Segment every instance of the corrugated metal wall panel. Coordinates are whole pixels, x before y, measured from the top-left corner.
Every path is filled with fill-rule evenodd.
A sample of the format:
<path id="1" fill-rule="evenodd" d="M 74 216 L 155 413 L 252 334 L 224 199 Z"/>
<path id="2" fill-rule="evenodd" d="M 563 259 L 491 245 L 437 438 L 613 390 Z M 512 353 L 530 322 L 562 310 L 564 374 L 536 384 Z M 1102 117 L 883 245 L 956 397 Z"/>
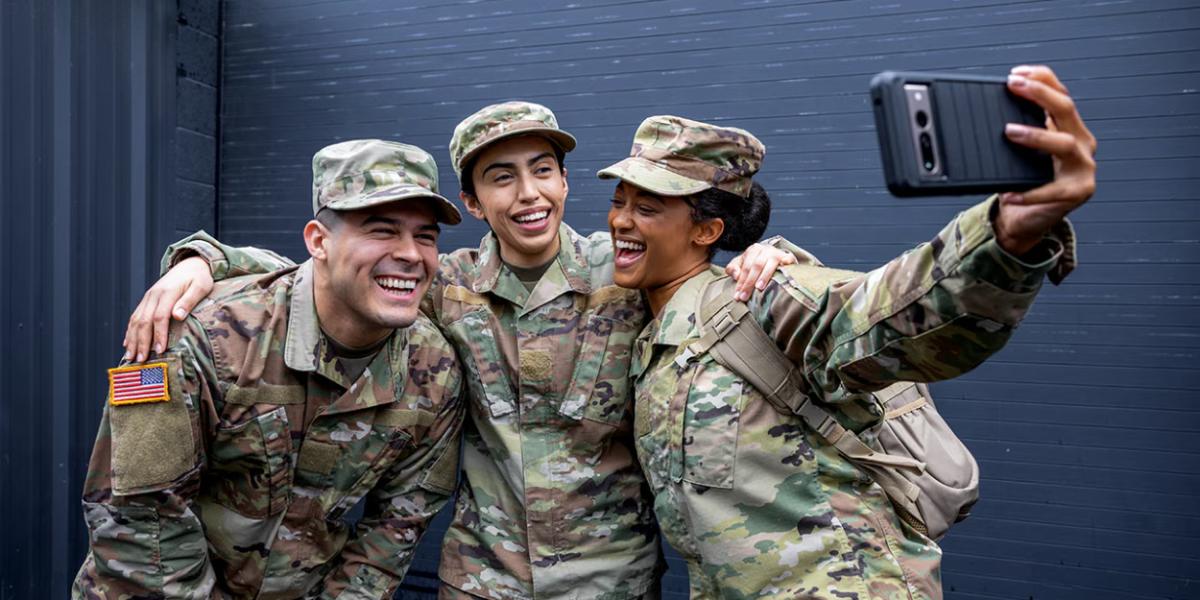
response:
<path id="1" fill-rule="evenodd" d="M 193 197 L 175 195 L 176 84 L 177 4 L 152 0 L 99 4 L 67 0 L 27 1 L 6 0 L 0 4 L 0 192 L 4 213 L 0 223 L 0 403 L 0 511 L 6 518 L 0 551 L 0 599 L 63 598 L 88 546 L 79 500 L 85 473 L 103 404 L 107 368 L 115 364 L 129 311 L 157 273 L 160 250 L 182 230 L 215 224 L 215 189 L 204 210 Z M 216 98 L 212 98 L 209 122 L 215 136 Z M 214 182 L 216 137 L 209 148 Z M 203 109 L 193 105 L 190 115 L 198 118 Z M 181 224 L 175 220 L 178 214 L 192 215 Z"/>
<path id="2" fill-rule="evenodd" d="M 1191 403 L 1197 383 L 1199 239 L 1200 105 L 1200 7 L 1190 0 L 801 2 L 684 0 L 565 3 L 509 0 L 384 2 L 379 0 L 316 2 L 227 0 L 222 107 L 221 233 L 230 242 L 260 244 L 302 258 L 300 228 L 309 215 L 309 158 L 316 149 L 339 139 L 389 137 L 423 145 L 441 161 L 443 192 L 458 192 L 445 150 L 453 124 L 483 104 L 515 97 L 544 102 L 582 142 L 567 160 L 572 188 L 567 220 L 583 232 L 603 227 L 611 185 L 594 180 L 594 171 L 625 154 L 636 123 L 649 114 L 668 112 L 745 127 L 759 135 L 770 148 L 761 179 L 776 203 L 770 232 L 785 234 L 836 266 L 867 269 L 932 236 L 965 203 L 953 200 L 894 200 L 884 191 L 865 86 L 873 73 L 888 68 L 1004 73 L 1011 64 L 1047 61 L 1061 73 L 1100 142 L 1099 193 L 1076 217 L 1083 265 L 1063 286 L 1045 291 L 1013 343 L 991 362 L 964 378 L 935 386 L 944 412 L 978 455 L 984 471 L 984 497 L 973 518 L 945 541 L 948 598 L 1124 599 L 1200 597 L 1200 523 L 1192 509 L 1200 494 L 1200 411 Z M 484 227 L 474 220 L 443 235 L 447 248 L 477 244 Z M 414 574 L 426 585 L 436 558 L 425 554 Z M 680 569 L 676 564 L 667 585 L 678 598 Z"/>

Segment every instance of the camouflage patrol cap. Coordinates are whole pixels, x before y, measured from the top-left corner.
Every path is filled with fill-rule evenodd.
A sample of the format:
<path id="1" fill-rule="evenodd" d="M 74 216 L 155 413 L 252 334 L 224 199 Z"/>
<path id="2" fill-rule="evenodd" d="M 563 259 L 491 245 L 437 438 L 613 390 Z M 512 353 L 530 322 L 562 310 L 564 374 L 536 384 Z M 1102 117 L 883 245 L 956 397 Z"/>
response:
<path id="1" fill-rule="evenodd" d="M 629 157 L 597 172 L 598 177 L 606 179 L 617 178 L 654 193 L 669 196 L 685 196 L 716 187 L 744 198 L 750 194 L 753 175 L 759 170 L 765 154 L 765 147 L 755 136 L 742 129 L 717 126 L 676 116 L 662 115 L 646 118 L 636 131 Z"/>
<path id="2" fill-rule="evenodd" d="M 511 101 L 487 106 L 461 121 L 455 128 L 449 147 L 453 168 L 461 183 L 463 169 L 468 161 L 476 155 L 487 145 L 499 140 L 518 135 L 537 134 L 547 138 L 565 152 L 575 149 L 576 141 L 572 135 L 560 129 L 554 113 L 546 107 L 535 103 L 520 101 Z"/>
<path id="3" fill-rule="evenodd" d="M 324 208 L 335 210 L 353 210 L 406 199 L 428 198 L 439 222 L 457 224 L 462 221 L 460 213 L 450 201 L 438 194 L 438 173 L 435 161 L 427 152 L 415 146 L 389 141 L 368 139 L 347 141 L 324 147 L 313 156 L 313 214 Z"/>

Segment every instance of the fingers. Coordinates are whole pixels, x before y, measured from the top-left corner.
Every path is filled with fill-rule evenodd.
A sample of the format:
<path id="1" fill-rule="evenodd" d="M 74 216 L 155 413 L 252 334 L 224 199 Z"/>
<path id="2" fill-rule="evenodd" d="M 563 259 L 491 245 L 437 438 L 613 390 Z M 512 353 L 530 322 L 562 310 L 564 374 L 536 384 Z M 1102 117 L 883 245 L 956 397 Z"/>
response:
<path id="1" fill-rule="evenodd" d="M 1047 152 L 1054 155 L 1066 158 L 1075 158 L 1071 155 L 1080 152 L 1078 141 L 1074 136 L 1067 133 L 1054 131 L 1012 123 L 1006 124 L 1005 135 L 1012 141 L 1025 146 Z"/>
<path id="2" fill-rule="evenodd" d="M 1083 123 L 1073 99 L 1066 93 L 1065 89 L 1051 71 L 1047 70 L 1038 73 L 1039 78 L 1026 77 L 1015 72 L 1009 76 L 1008 87 L 1014 93 L 1037 103 L 1045 109 L 1049 118 L 1053 120 L 1054 128 L 1073 135 L 1087 147 L 1090 153 L 1094 153 L 1096 145 L 1095 138 Z"/>
<path id="3" fill-rule="evenodd" d="M 1044 65 L 1021 65 L 1012 68 L 1011 73 L 1024 77 L 1036 80 L 1050 86 L 1063 94 L 1069 94 L 1067 87 L 1059 79 L 1052 69 Z"/>
<path id="4" fill-rule="evenodd" d="M 763 270 L 764 264 L 758 260 L 752 260 L 746 259 L 743 263 L 736 278 L 735 295 L 736 300 L 744 302 L 750 298 L 758 282 L 760 276 Z"/>
<path id="5" fill-rule="evenodd" d="M 150 356 L 151 351 L 161 354 L 166 347 L 171 319 L 181 320 L 212 290 L 213 282 L 206 262 L 194 257 L 186 259 L 174 267 L 148 290 L 130 318 L 123 344 L 126 350 L 125 359 L 141 362 Z"/>
<path id="6" fill-rule="evenodd" d="M 730 262 L 725 268 L 725 273 L 732 278 L 736 280 L 739 278 L 740 269 L 742 265 L 744 255 L 740 254 L 732 260 Z"/>
<path id="7" fill-rule="evenodd" d="M 180 298 L 174 305 L 172 312 L 172 316 L 177 320 L 181 321 L 185 319 L 199 303 L 210 292 L 212 287 L 211 283 L 206 286 L 199 282 L 195 282 L 188 287 Z"/>
<path id="8" fill-rule="evenodd" d="M 149 354 L 153 333 L 153 319 L 161 302 L 161 294 L 156 288 L 152 288 L 143 297 L 130 319 L 127 329 L 124 345 L 126 349 L 125 359 L 140 362 L 144 361 Z"/>
<path id="9" fill-rule="evenodd" d="M 762 243 L 755 243 L 732 262 L 725 271 L 736 280 L 735 293 L 735 299 L 742 301 L 748 300 L 755 289 L 764 290 L 774 274 L 782 265 L 793 264 L 797 262 L 795 255 Z"/>

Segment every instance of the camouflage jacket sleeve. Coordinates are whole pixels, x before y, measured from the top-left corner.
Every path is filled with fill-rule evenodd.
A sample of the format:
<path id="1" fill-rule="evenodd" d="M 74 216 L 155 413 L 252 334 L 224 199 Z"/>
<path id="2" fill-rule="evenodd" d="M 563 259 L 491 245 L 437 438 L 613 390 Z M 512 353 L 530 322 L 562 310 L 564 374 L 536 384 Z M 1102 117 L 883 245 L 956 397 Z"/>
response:
<path id="1" fill-rule="evenodd" d="M 105 406 L 83 490 L 84 517 L 89 531 L 90 550 L 72 588 L 72 598 L 209 598 L 219 590 L 209 557 L 203 528 L 192 508 L 205 458 L 202 417 L 212 406 L 211 362 L 194 350 L 196 341 L 204 335 L 190 318 L 181 337 L 178 326 L 173 328 L 171 349 L 146 364 L 166 364 L 168 401 Z"/>
<path id="2" fill-rule="evenodd" d="M 357 525 L 357 538 L 347 544 L 336 560 L 336 565 L 326 578 L 321 600 L 352 599 L 391 599 L 396 592 L 414 557 L 417 545 L 429 522 L 445 505 L 454 490 L 458 469 L 460 435 L 465 413 L 465 403 L 462 398 L 461 371 L 456 367 L 437 374 L 429 385 L 443 387 L 445 396 L 453 400 L 445 402 L 433 421 L 418 439 L 412 440 L 413 450 L 405 459 L 390 467 L 366 498 L 364 515 Z"/>
<path id="3" fill-rule="evenodd" d="M 960 214 L 934 238 L 867 274 L 800 265 L 785 267 L 762 294 L 751 300 L 751 311 L 791 359 L 801 366 L 808 383 L 828 401 L 838 402 L 856 391 L 877 390 L 897 380 L 933 381 L 951 378 L 971 370 L 1002 347 L 1027 312 L 1047 275 L 1056 284 L 1074 267 L 1074 234 L 1065 220 L 1032 251 L 1018 259 L 1004 251 L 996 241 L 992 224 L 998 201 L 993 197 Z"/>
<path id="4" fill-rule="evenodd" d="M 160 276 L 180 261 L 191 256 L 200 256 L 209 264 L 214 280 L 220 280 L 248 274 L 264 274 L 296 265 L 293 261 L 272 251 L 251 246 L 237 247 L 225 245 L 207 233 L 201 230 L 178 241 L 168 247 L 160 263 Z"/>

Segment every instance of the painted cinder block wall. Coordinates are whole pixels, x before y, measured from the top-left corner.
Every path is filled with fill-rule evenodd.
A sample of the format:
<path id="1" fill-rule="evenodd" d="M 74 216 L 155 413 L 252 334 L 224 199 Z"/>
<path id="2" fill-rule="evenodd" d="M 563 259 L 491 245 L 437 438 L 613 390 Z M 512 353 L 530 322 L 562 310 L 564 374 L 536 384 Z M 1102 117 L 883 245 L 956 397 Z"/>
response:
<path id="1" fill-rule="evenodd" d="M 518 97 L 548 104 L 581 144 L 567 159 L 571 189 L 566 220 L 582 232 L 602 228 L 612 185 L 595 179 L 594 171 L 626 153 L 635 127 L 648 114 L 671 113 L 748 128 L 769 146 L 761 179 L 776 203 L 769 232 L 786 235 L 834 266 L 867 270 L 931 236 L 970 199 L 895 200 L 884 191 L 866 89 L 874 72 L 894 68 L 1004 74 L 1013 63 L 1048 62 L 1058 69 L 1099 141 L 1099 192 L 1077 218 L 1082 266 L 1063 286 L 1046 290 L 1008 348 L 976 372 L 934 388 L 944 413 L 981 461 L 984 496 L 973 517 L 944 542 L 946 595 L 953 599 L 1117 600 L 1200 597 L 1200 521 L 1193 510 L 1200 490 L 1200 415 L 1195 401 L 1198 287 L 1200 124 L 1200 6 L 1184 1 L 997 1 L 797 2 L 678 0 L 642 2 L 442 1 L 250 2 L 226 2 L 219 230 L 228 242 L 262 244 L 302 259 L 299 229 L 309 213 L 308 159 L 318 147 L 358 136 L 397 139 L 427 147 L 441 163 L 443 192 L 458 194 L 446 149 L 453 124 L 486 103 Z M 477 245 L 483 225 L 472 220 L 442 236 L 447 248 Z M 668 598 L 684 598 L 683 567 L 674 562 L 666 581 Z M 431 582 L 435 542 L 415 569 L 422 586 Z"/>
<path id="2" fill-rule="evenodd" d="M 594 180 L 595 170 L 625 154 L 636 123 L 649 114 L 669 112 L 749 128 L 769 145 L 762 180 L 776 202 L 771 229 L 801 243 L 834 266 L 866 270 L 930 236 L 968 200 L 894 200 L 884 192 L 866 94 L 870 75 L 888 67 L 1002 74 L 1014 62 L 1049 62 L 1059 70 L 1100 142 L 1099 193 L 1076 218 L 1082 266 L 1062 287 L 1046 290 L 1009 347 L 977 372 L 934 387 L 943 411 L 981 461 L 984 500 L 944 544 L 948 599 L 1127 599 L 1200 598 L 1200 522 L 1196 517 L 1200 420 L 1196 407 L 1198 204 L 1200 9 L 1186 1 L 817 1 L 599 0 L 567 5 L 549 1 L 220 0 L 135 1 L 108 8 L 63 0 L 0 3 L 0 200 L 4 209 L 0 280 L 0 513 L 10 517 L 0 542 L 0 600 L 62 596 L 87 544 L 77 499 L 100 412 L 104 368 L 115 362 L 127 312 L 156 272 L 159 251 L 169 240 L 201 226 L 233 242 L 261 244 L 302 259 L 299 228 L 309 215 L 309 158 L 317 148 L 343 138 L 383 137 L 421 144 L 441 160 L 443 192 L 458 194 L 445 150 L 452 125 L 485 103 L 518 97 L 546 103 L 582 144 L 567 160 L 572 188 L 567 220 L 584 232 L 602 227 L 611 185 Z M 434 527 L 406 583 L 405 597 L 426 597 L 434 589 L 439 531 Z M 447 248 L 475 245 L 485 229 L 471 221 L 443 236 Z M 673 561 L 665 597 L 686 597 L 683 567 Z"/>

